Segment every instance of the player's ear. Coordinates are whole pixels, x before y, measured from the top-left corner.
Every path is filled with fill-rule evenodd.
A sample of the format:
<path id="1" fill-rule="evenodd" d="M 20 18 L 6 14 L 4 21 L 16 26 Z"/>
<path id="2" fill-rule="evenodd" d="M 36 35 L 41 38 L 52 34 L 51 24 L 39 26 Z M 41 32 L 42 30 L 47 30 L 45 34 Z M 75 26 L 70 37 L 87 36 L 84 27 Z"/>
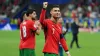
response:
<path id="1" fill-rule="evenodd" d="M 32 16 L 32 14 L 29 14 L 29 16 Z"/>
<path id="2" fill-rule="evenodd" d="M 52 14 L 52 10 L 51 9 L 50 14 Z"/>

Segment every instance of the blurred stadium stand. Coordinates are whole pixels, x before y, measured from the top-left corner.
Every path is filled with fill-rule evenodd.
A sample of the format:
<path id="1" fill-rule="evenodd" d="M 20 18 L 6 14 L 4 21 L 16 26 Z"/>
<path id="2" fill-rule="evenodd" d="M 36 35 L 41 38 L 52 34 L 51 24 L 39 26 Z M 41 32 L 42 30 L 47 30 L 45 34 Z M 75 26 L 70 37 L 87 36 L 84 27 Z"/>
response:
<path id="1" fill-rule="evenodd" d="M 93 22 L 94 27 L 99 29 L 100 27 L 100 1 L 98 0 L 0 0 L 0 29 L 4 28 L 4 25 L 5 27 L 8 23 L 10 27 L 15 30 L 16 29 L 19 27 L 16 25 L 20 24 L 20 21 L 22 21 L 21 14 L 22 12 L 30 8 L 35 8 L 37 13 L 37 17 L 38 19 L 42 8 L 42 3 L 45 1 L 49 2 L 49 5 L 47 11 L 47 16 L 46 14 L 47 18 L 50 14 L 49 13 L 50 9 L 52 6 L 52 5 L 56 4 L 60 5 L 61 10 L 63 18 L 64 18 L 64 22 L 65 24 L 67 20 L 70 22 L 72 22 L 73 18 L 78 18 L 80 22 L 80 23 L 84 24 L 84 27 L 88 27 L 89 23 L 91 24 L 90 21 L 92 20 Z M 91 17 L 91 20 L 90 19 Z"/>

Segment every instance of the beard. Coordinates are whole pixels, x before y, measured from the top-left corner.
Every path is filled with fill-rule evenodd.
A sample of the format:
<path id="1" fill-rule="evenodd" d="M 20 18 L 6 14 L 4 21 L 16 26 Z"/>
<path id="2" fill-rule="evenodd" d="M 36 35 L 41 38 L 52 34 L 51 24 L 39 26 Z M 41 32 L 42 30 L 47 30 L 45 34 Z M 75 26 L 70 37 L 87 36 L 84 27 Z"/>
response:
<path id="1" fill-rule="evenodd" d="M 37 18 L 37 16 L 32 16 L 32 20 L 36 20 Z"/>
<path id="2" fill-rule="evenodd" d="M 61 17 L 52 17 L 56 20 L 57 20 Z"/>
<path id="3" fill-rule="evenodd" d="M 57 15 L 53 16 L 54 19 L 57 19 L 61 17 L 58 13 Z"/>
<path id="4" fill-rule="evenodd" d="M 37 20 L 37 17 L 33 17 L 32 20 Z"/>

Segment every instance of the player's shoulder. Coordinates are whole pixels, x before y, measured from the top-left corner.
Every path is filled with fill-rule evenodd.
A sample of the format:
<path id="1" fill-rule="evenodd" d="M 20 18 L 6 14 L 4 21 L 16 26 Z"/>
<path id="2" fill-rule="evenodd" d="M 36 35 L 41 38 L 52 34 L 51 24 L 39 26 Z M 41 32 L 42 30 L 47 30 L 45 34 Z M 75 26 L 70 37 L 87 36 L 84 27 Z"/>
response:
<path id="1" fill-rule="evenodd" d="M 33 24 L 34 22 L 35 21 L 29 20 L 27 20 L 27 24 Z"/>
<path id="2" fill-rule="evenodd" d="M 52 20 L 48 19 L 43 20 L 46 22 L 50 22 Z"/>
<path id="3" fill-rule="evenodd" d="M 21 28 L 22 24 L 22 22 L 20 25 Z"/>
<path id="4" fill-rule="evenodd" d="M 34 21 L 30 20 L 27 20 L 27 22 L 32 23 Z"/>
<path id="5" fill-rule="evenodd" d="M 21 27 L 24 23 L 25 25 L 25 21 L 24 21 L 23 22 L 22 21 L 20 25 Z"/>
<path id="6" fill-rule="evenodd" d="M 25 22 L 21 22 L 20 26 L 20 30 L 22 28 L 24 24 L 23 23 Z"/>

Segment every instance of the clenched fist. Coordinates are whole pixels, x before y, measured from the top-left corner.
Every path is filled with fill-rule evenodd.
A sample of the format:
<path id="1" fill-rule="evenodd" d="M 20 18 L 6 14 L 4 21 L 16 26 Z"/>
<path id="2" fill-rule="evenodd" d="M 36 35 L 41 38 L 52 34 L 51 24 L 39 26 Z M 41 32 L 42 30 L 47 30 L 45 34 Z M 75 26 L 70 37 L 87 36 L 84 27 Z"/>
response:
<path id="1" fill-rule="evenodd" d="M 37 20 L 36 19 L 35 24 L 37 28 L 41 28 L 42 27 L 39 21 Z"/>
<path id="2" fill-rule="evenodd" d="M 48 4 L 48 2 L 43 2 L 43 8 L 47 8 Z"/>

